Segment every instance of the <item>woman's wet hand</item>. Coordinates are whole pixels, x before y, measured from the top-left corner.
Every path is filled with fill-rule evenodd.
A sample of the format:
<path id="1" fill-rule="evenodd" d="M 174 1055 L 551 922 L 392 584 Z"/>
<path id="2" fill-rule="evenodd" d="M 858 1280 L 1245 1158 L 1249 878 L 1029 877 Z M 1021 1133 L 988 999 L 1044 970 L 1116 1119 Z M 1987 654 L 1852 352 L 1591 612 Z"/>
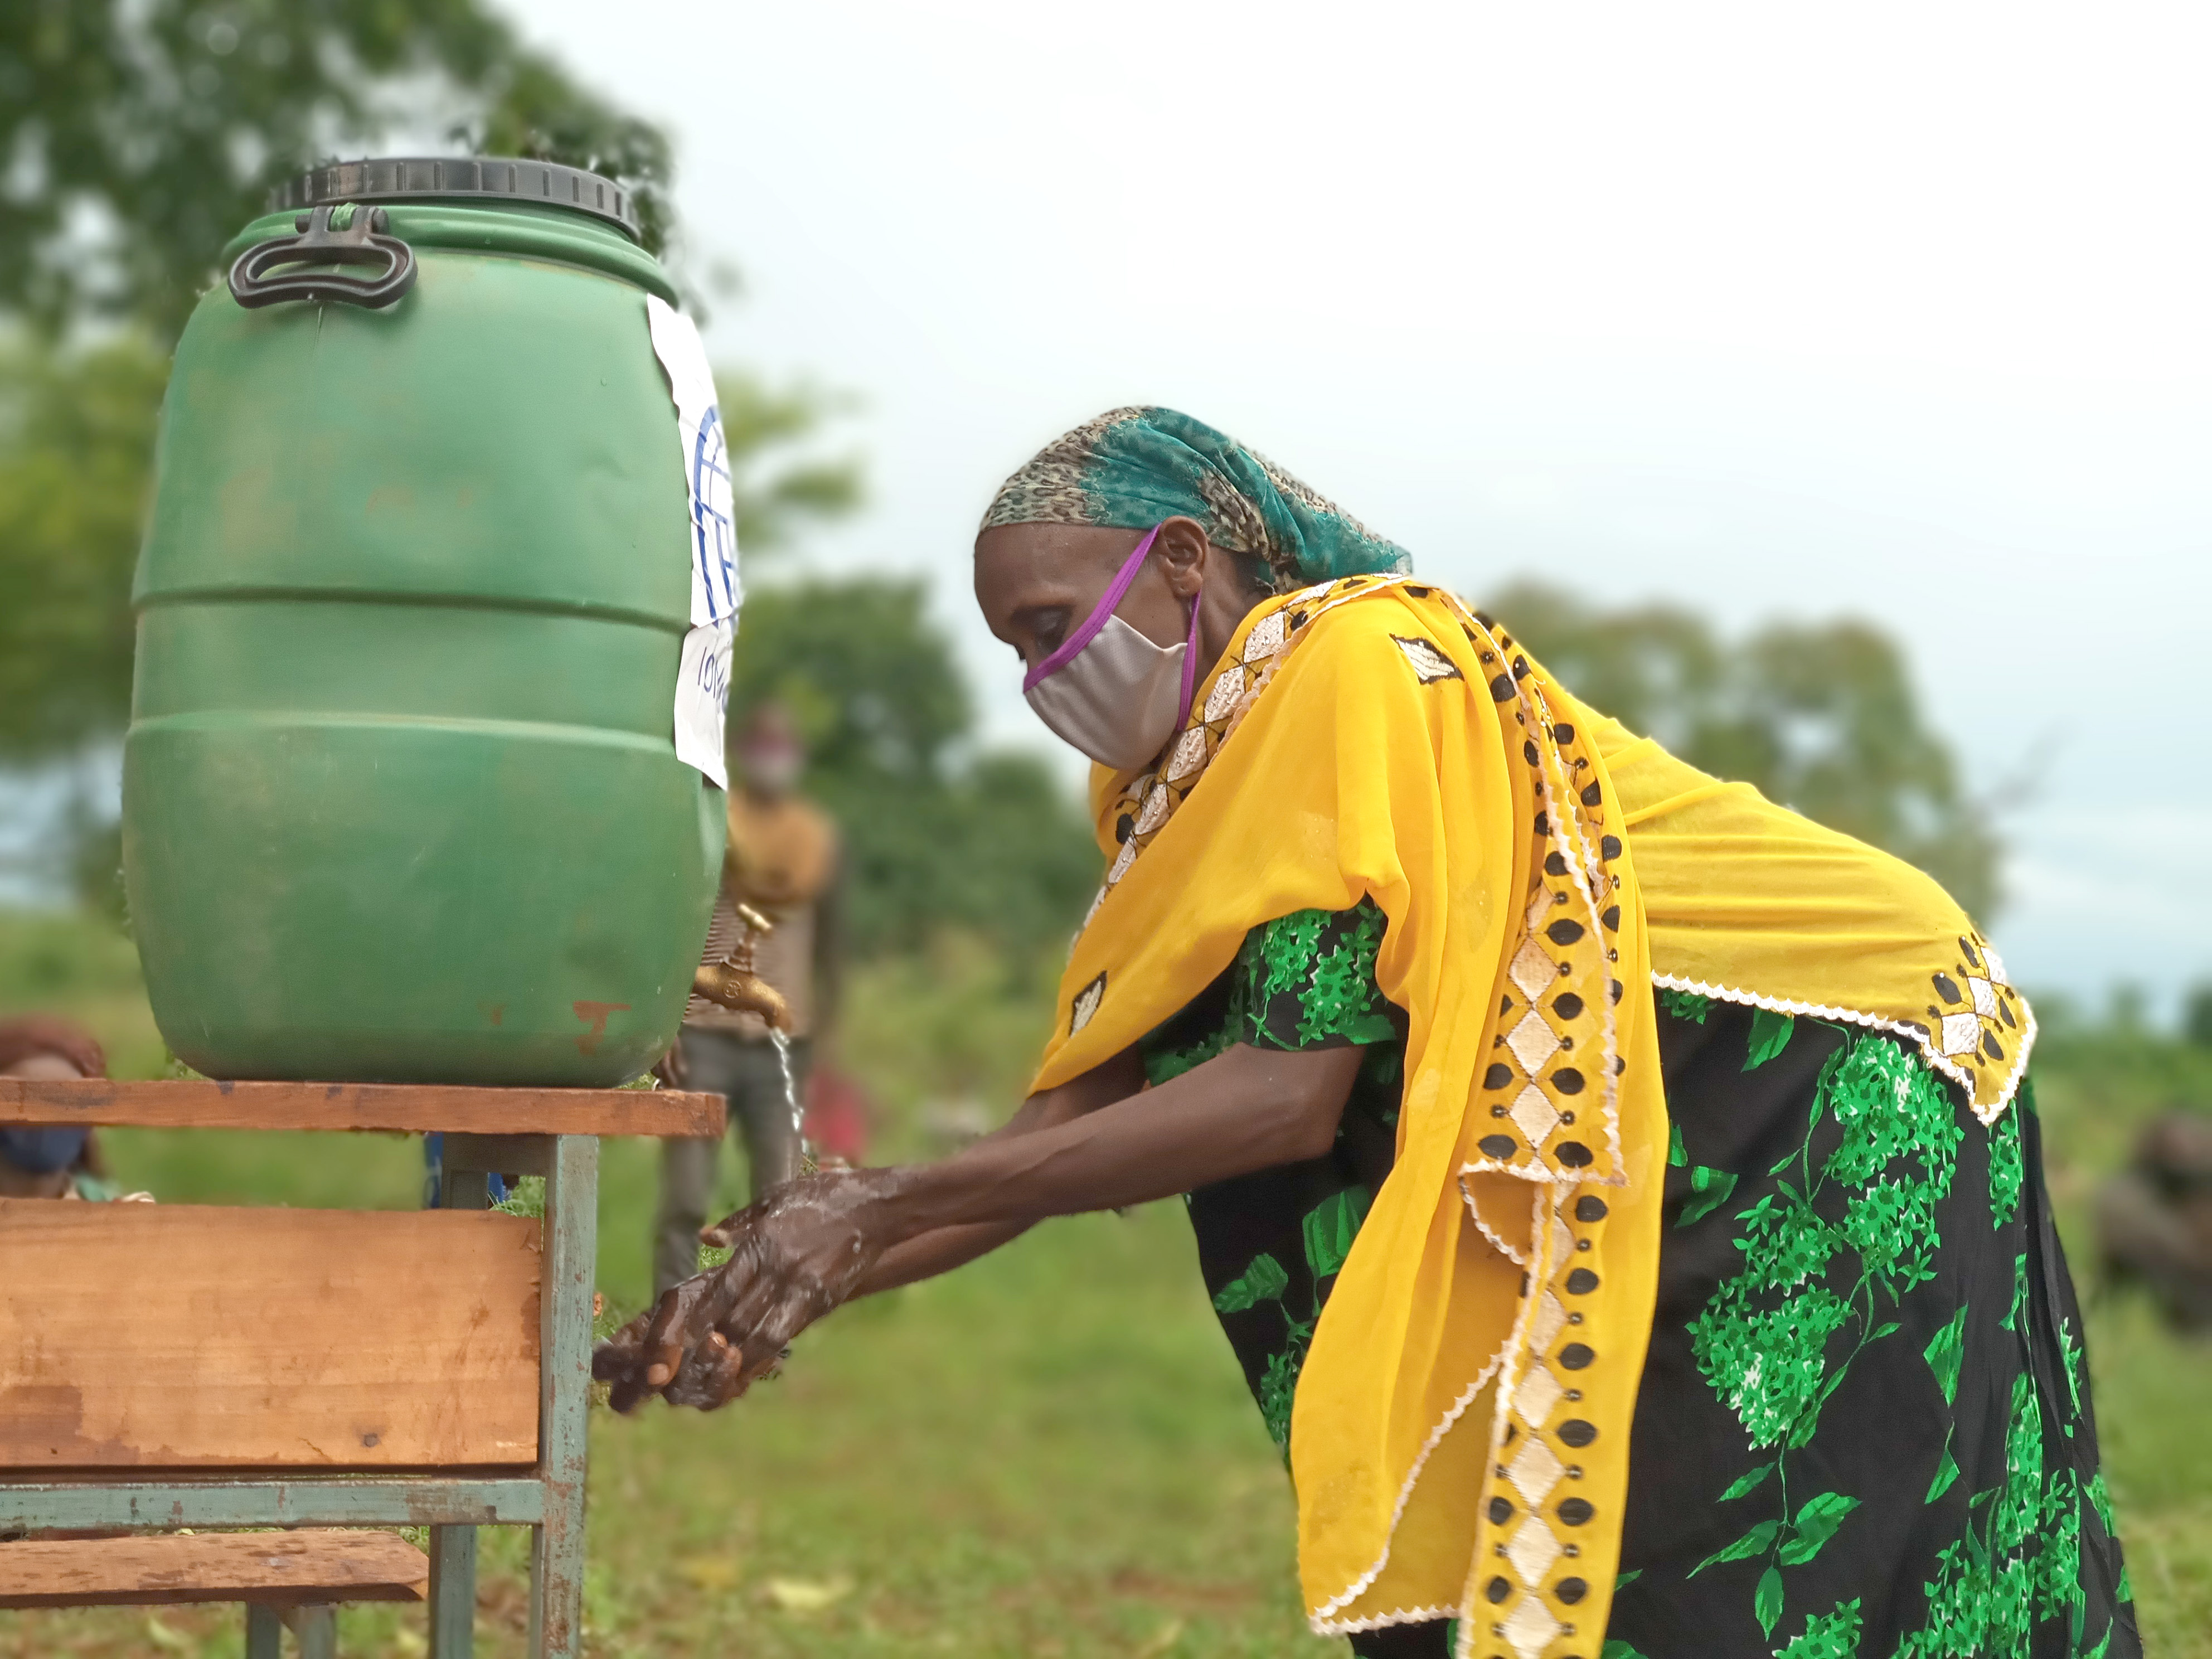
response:
<path id="1" fill-rule="evenodd" d="M 816 1173 L 781 1184 L 756 1203 L 702 1232 L 702 1242 L 732 1249 L 730 1260 L 671 1289 L 655 1307 L 602 1344 L 594 1355 L 594 1376 L 612 1385 L 611 1404 L 626 1413 L 654 1393 L 676 1404 L 713 1409 L 734 1399 L 776 1364 L 798 1333 L 851 1297 L 891 1241 L 882 1236 L 880 1200 L 896 1176 L 888 1170 Z"/>

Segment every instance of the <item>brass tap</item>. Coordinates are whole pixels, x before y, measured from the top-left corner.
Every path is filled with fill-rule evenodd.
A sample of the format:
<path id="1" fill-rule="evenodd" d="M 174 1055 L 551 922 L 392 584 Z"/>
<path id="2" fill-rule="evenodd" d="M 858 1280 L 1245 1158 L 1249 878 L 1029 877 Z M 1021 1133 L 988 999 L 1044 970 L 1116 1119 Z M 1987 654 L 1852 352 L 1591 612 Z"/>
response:
<path id="1" fill-rule="evenodd" d="M 737 945 L 720 963 L 703 964 L 695 970 L 693 987 L 695 993 L 732 1012 L 754 1014 L 778 1031 L 789 1032 L 793 1021 L 788 1000 L 755 971 L 754 951 L 758 940 L 774 933 L 775 924 L 754 908 L 739 901 L 734 904 L 735 915 L 746 930 Z"/>
<path id="2" fill-rule="evenodd" d="M 790 1031 L 793 1016 L 786 998 L 752 970 L 726 963 L 702 965 L 695 971 L 693 989 L 702 997 L 733 1012 L 754 1013 L 778 1031 Z"/>

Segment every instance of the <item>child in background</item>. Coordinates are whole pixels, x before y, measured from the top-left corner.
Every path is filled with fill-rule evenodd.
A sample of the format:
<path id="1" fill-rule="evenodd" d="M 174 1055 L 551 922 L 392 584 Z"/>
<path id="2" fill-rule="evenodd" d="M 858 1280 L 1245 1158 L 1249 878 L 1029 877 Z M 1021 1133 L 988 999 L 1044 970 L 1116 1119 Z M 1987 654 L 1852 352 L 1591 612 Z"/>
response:
<path id="1" fill-rule="evenodd" d="M 92 1130 L 80 1127 L 0 1125 L 0 1197 L 112 1200 L 119 1196 L 102 1170 Z M 106 1060 L 100 1043 L 87 1031 L 70 1022 L 50 1017 L 29 1016 L 0 1021 L 0 1079 L 40 1081 L 69 1081 L 106 1077 Z M 131 1194 L 128 1199 L 145 1200 L 149 1194 Z"/>

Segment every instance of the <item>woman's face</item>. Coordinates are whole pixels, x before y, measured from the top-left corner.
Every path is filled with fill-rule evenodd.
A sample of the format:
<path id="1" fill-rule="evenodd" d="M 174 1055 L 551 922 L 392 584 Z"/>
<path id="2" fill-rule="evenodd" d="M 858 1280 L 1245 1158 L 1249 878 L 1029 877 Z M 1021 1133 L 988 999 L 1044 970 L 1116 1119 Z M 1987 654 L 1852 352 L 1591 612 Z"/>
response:
<path id="1" fill-rule="evenodd" d="M 982 532 L 976 542 L 974 574 L 975 596 L 988 627 L 1031 667 L 1046 659 L 1090 616 L 1145 532 L 1134 530 L 1043 524 L 996 526 Z M 1167 550 L 1158 544 L 1116 610 L 1117 617 L 1164 648 L 1183 641 L 1188 627 L 1188 594 L 1177 592 Z"/>

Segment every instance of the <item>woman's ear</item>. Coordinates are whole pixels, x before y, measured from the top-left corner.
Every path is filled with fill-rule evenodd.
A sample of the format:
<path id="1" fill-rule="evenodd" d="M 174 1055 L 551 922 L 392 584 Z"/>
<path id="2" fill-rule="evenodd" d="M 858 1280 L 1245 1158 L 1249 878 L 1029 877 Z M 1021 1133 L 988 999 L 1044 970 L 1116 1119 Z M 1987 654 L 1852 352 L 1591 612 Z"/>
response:
<path id="1" fill-rule="evenodd" d="M 1171 590 L 1178 599 L 1188 600 L 1200 592 L 1210 547 L 1204 528 L 1194 520 L 1185 515 L 1168 518 L 1160 526 L 1153 552 L 1160 557 Z"/>

